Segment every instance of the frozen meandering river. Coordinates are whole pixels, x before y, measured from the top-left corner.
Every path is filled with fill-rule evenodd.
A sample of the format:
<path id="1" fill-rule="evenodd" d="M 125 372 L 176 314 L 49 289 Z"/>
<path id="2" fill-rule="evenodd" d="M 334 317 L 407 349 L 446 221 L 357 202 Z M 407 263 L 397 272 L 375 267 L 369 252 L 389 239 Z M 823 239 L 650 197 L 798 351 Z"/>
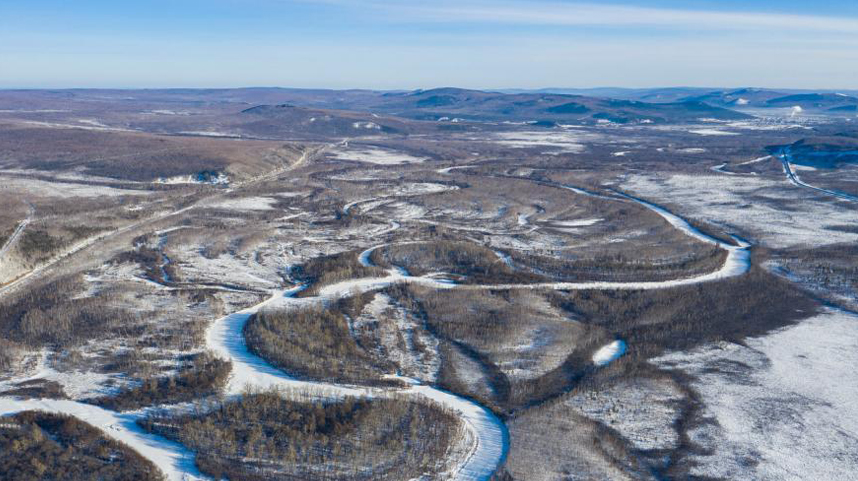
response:
<path id="1" fill-rule="evenodd" d="M 650 282 L 565 282 L 526 284 L 458 285 L 428 276 L 416 277 L 396 268 L 390 269 L 385 277 L 350 280 L 322 287 L 317 296 L 305 298 L 294 297 L 304 286 L 273 292 L 270 298 L 254 306 L 226 316 L 212 323 L 206 334 L 207 347 L 233 363 L 233 370 L 226 389 L 228 394 L 239 394 L 247 388 L 282 388 L 311 397 L 336 398 L 346 396 L 375 397 L 394 395 L 421 396 L 435 401 L 458 413 L 470 434 L 471 447 L 458 463 L 447 472 L 452 480 L 488 480 L 505 458 L 509 444 L 508 432 L 502 421 L 488 409 L 462 397 L 414 381 L 402 388 L 374 388 L 297 380 L 249 351 L 243 335 L 244 324 L 256 313 L 267 308 L 294 309 L 313 304 L 317 304 L 402 282 L 417 283 L 441 289 L 529 289 L 544 288 L 565 290 L 578 289 L 658 289 L 713 281 L 744 274 L 750 267 L 749 245 L 736 238 L 736 245 L 727 243 L 699 231 L 682 218 L 657 205 L 616 191 L 616 198 L 563 186 L 577 193 L 606 199 L 634 201 L 655 212 L 676 228 L 695 239 L 716 245 L 729 253 L 720 269 L 711 273 L 674 280 Z M 73 415 L 98 427 L 111 437 L 124 442 L 161 468 L 171 480 L 187 480 L 204 478 L 193 464 L 193 455 L 180 445 L 143 431 L 136 423 L 143 413 L 121 414 L 73 401 L 35 400 L 21 400 L 14 398 L 0 398 L 0 414 L 5 415 L 33 409 Z M 605 365 L 623 354 L 626 347 L 624 341 L 618 340 L 593 355 L 596 365 Z M 371 253 L 382 245 L 360 252 L 358 260 L 362 265 L 371 265 Z"/>

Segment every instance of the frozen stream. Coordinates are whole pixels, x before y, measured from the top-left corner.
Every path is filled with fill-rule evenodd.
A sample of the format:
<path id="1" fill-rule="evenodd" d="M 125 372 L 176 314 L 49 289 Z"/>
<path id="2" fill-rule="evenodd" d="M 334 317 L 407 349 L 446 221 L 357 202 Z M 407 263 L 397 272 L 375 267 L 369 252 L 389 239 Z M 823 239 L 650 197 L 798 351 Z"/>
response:
<path id="1" fill-rule="evenodd" d="M 715 245 L 727 252 L 727 257 L 719 269 L 709 273 L 684 278 L 660 281 L 619 282 L 605 281 L 561 282 L 521 284 L 471 285 L 457 285 L 456 288 L 473 290 L 496 289 L 534 289 L 579 290 L 593 289 L 616 290 L 642 290 L 659 289 L 690 285 L 720 280 L 745 274 L 750 268 L 750 244 L 734 236 L 735 245 L 724 242 L 700 231 L 683 218 L 656 204 L 619 192 L 614 193 L 620 198 L 615 198 L 593 193 L 578 188 L 556 184 L 556 186 L 584 195 L 605 199 L 616 200 L 625 199 L 639 204 L 656 213 L 674 227 L 689 236 L 699 241 Z M 392 244 L 382 244 L 367 249 L 359 254 L 358 261 L 365 266 L 372 266 L 371 257 L 373 251 Z M 421 242 L 409 241 L 396 244 L 401 245 L 415 244 Z"/>
<path id="2" fill-rule="evenodd" d="M 787 147 L 782 150 L 778 156 L 782 163 L 784 172 L 788 180 L 794 185 L 814 190 L 821 193 L 849 201 L 858 202 L 858 197 L 842 192 L 822 188 L 811 185 L 804 182 L 800 178 L 795 172 L 792 166 L 793 159 L 791 151 L 789 147 Z"/>
<path id="3" fill-rule="evenodd" d="M 399 269 L 390 269 L 385 277 L 344 281 L 321 288 L 318 297 L 295 298 L 303 286 L 275 292 L 266 301 L 215 321 L 206 332 L 207 347 L 233 363 L 233 370 L 227 388 L 227 394 L 240 394 L 246 388 L 281 388 L 310 397 L 379 396 L 402 394 L 429 398 L 459 413 L 471 436 L 473 444 L 459 463 L 448 472 L 449 478 L 460 480 L 488 480 L 505 458 L 509 443 L 508 433 L 502 421 L 486 408 L 456 395 L 414 382 L 403 388 L 372 388 L 297 380 L 250 352 L 245 343 L 242 329 L 250 317 L 264 308 L 291 309 L 321 303 L 402 282 L 417 283 L 441 289 L 482 289 L 545 288 L 565 290 L 578 289 L 657 289 L 708 282 L 744 274 L 750 267 L 749 245 L 736 238 L 738 245 L 728 244 L 698 231 L 686 221 L 657 205 L 617 192 L 619 197 L 636 202 L 655 212 L 676 228 L 695 239 L 717 245 L 729 253 L 722 267 L 712 273 L 675 280 L 651 282 L 600 282 L 476 285 L 458 285 L 428 276 L 414 277 Z M 142 431 L 135 423 L 141 413 L 121 414 L 73 401 L 37 400 L 22 400 L 0 397 L 0 416 L 33 409 L 73 415 L 100 428 L 109 436 L 124 442 L 161 468 L 170 480 L 204 479 L 193 464 L 193 456 L 182 446 Z M 623 353 L 626 344 L 619 340 L 605 348 L 606 352 L 593 358 L 596 363 L 609 362 Z M 359 260 L 362 265 L 371 265 L 370 256 L 377 246 L 360 253 Z M 564 187 L 577 193 L 615 200 L 619 199 L 590 193 L 573 187 Z"/>
<path id="4" fill-rule="evenodd" d="M 414 278 L 402 275 L 398 270 L 391 270 L 388 277 L 342 282 L 323 288 L 318 297 L 302 298 L 293 297 L 304 288 L 301 286 L 277 293 L 269 299 L 255 306 L 219 319 L 208 329 L 206 338 L 208 347 L 233 362 L 233 370 L 227 388 L 227 394 L 239 394 L 247 387 L 288 389 L 292 393 L 304 393 L 309 397 L 337 398 L 347 396 L 363 396 L 374 397 L 398 394 L 421 396 L 431 399 L 458 413 L 468 429 L 474 442 L 463 462 L 451 470 L 449 478 L 459 480 L 488 480 L 505 457 L 508 447 L 508 435 L 503 422 L 489 410 L 473 402 L 439 389 L 413 382 L 406 388 L 371 388 L 298 380 L 271 365 L 248 350 L 243 334 L 243 328 L 250 317 L 264 308 L 292 309 L 317 303 L 321 303 L 358 292 L 375 289 L 406 280 L 424 283 L 438 287 L 450 286 L 428 278 Z"/>

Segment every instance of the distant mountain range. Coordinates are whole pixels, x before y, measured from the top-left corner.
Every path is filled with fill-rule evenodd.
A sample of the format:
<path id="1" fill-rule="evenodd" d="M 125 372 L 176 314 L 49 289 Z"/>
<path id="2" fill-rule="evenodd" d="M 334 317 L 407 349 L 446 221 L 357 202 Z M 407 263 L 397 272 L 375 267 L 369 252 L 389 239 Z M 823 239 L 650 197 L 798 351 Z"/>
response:
<path id="1" fill-rule="evenodd" d="M 612 88 L 577 89 L 541 89 L 532 91 L 522 90 L 503 90 L 504 93 L 518 94 L 525 93 L 555 93 L 636 100 L 656 103 L 694 101 L 734 109 L 784 108 L 800 107 L 805 110 L 811 110 L 849 113 L 858 111 L 858 90 L 834 91 L 779 90 L 756 88 L 725 89 L 719 88 L 676 87 L 670 88 L 636 89 Z"/>
<path id="2" fill-rule="evenodd" d="M 809 166 L 825 168 L 834 168 L 844 164 L 851 164 L 858 163 L 858 133 L 853 132 L 827 136 L 814 136 L 806 138 L 792 144 L 791 149 L 795 163 Z"/>
<path id="3" fill-rule="evenodd" d="M 440 88 L 405 92 L 381 92 L 337 97 L 326 102 L 316 96 L 310 101 L 299 92 L 288 92 L 289 103 L 261 108 L 246 109 L 245 114 L 283 117 L 287 112 L 291 116 L 299 115 L 296 109 L 321 107 L 371 113 L 391 118 L 453 123 L 462 122 L 505 122 L 520 123 L 527 122 L 548 127 L 566 123 L 671 123 L 692 121 L 702 118 L 712 118 L 722 120 L 749 119 L 749 115 L 726 108 L 691 99 L 675 102 L 658 103 L 563 94 L 539 93 L 510 94 L 453 88 Z M 372 121 L 383 126 L 384 121 Z"/>
<path id="4" fill-rule="evenodd" d="M 413 134 L 452 131 L 509 129 L 517 125 L 549 128 L 559 125 L 612 123 L 617 124 L 674 124 L 699 122 L 704 119 L 728 121 L 748 119 L 770 110 L 781 114 L 799 106 L 804 111 L 834 116 L 853 117 L 858 113 L 858 97 L 845 92 L 793 92 L 754 88 L 732 89 L 708 89 L 684 87 L 655 89 L 547 89 L 539 91 L 496 92 L 447 87 L 424 90 L 400 91 L 297 89 L 263 87 L 227 89 L 154 89 L 132 90 L 88 89 L 49 90 L 0 90 L 0 116 L 15 116 L 42 122 L 75 123 L 81 118 L 97 119 L 109 126 L 160 133 L 196 134 L 261 138 L 311 138 L 338 135 L 348 137 L 379 133 Z"/>
<path id="5" fill-rule="evenodd" d="M 788 109 L 801 106 L 802 110 L 837 115 L 848 115 L 858 111 L 858 96 L 840 92 L 794 92 L 752 88 L 728 89 L 669 88 L 632 90 L 616 89 L 569 90 L 561 92 L 541 91 L 498 92 L 452 88 L 438 88 L 426 90 L 387 92 L 365 91 L 318 91 L 284 90 L 266 93 L 269 98 L 283 97 L 284 103 L 297 107 L 357 111 L 421 121 L 534 122 L 548 126 L 553 124 L 610 122 L 617 123 L 671 123 L 686 122 L 704 118 L 723 120 L 736 120 L 750 117 L 746 111 L 764 109 Z"/>

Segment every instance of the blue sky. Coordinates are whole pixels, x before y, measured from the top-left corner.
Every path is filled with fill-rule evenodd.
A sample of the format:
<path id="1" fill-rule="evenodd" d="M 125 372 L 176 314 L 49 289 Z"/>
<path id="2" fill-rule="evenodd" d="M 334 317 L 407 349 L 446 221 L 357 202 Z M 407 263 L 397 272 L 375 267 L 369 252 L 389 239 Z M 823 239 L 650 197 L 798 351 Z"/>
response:
<path id="1" fill-rule="evenodd" d="M 760 86 L 790 88 L 858 89 L 858 3 L 853 0 L 718 0 L 621 0 L 584 2 L 557 0 L 364 0 L 251 0 L 93 1 L 0 0 L 0 87 L 204 87 L 271 86 L 392 89 L 455 86 L 472 88 L 712 86 Z"/>

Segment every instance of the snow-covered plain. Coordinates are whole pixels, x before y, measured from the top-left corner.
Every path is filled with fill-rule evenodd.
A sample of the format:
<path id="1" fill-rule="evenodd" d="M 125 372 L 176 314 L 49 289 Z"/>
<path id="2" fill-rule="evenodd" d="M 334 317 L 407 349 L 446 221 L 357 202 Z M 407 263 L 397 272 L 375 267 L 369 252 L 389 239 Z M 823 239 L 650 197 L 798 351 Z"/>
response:
<path id="1" fill-rule="evenodd" d="M 144 196 L 150 196 L 151 192 L 143 190 L 124 189 L 99 185 L 90 185 L 82 183 L 61 182 L 54 182 L 32 178 L 25 179 L 17 176 L 4 176 L 0 172 L 0 187 L 1 191 L 14 193 L 23 197 L 27 196 L 34 197 L 42 196 L 56 198 L 91 197 Z"/>
<path id="2" fill-rule="evenodd" d="M 581 392 L 569 398 L 565 403 L 575 408 L 588 418 L 596 420 L 616 430 L 636 448 L 641 450 L 670 449 L 677 447 L 679 440 L 679 435 L 673 427 L 681 412 L 680 403 L 684 398 L 684 393 L 675 385 L 662 379 L 643 378 L 622 379 L 595 390 Z"/>
<path id="3" fill-rule="evenodd" d="M 41 127 L 70 129 L 77 129 L 99 131 L 122 132 L 138 132 L 136 130 L 118 127 L 110 127 L 90 119 L 86 119 L 82 120 L 78 120 L 79 124 L 69 124 L 52 122 L 38 121 L 23 121 L 24 124 Z"/>
<path id="4" fill-rule="evenodd" d="M 384 277 L 346 281 L 323 287 L 316 298 L 294 298 L 295 290 L 272 292 L 272 297 L 261 304 L 224 317 L 215 322 L 207 333 L 208 346 L 234 362 L 234 371 L 226 393 L 235 395 L 248 386 L 283 388 L 313 396 L 337 397 L 346 395 L 367 396 L 382 396 L 395 391 L 298 381 L 249 353 L 243 339 L 242 327 L 252 314 L 264 308 L 289 309 L 326 301 L 399 282 L 413 282 L 440 289 L 509 289 L 532 288 L 567 289 L 656 289 L 707 282 L 745 273 L 750 265 L 748 245 L 737 241 L 737 245 L 726 243 L 708 236 L 691 226 L 688 222 L 664 208 L 637 198 L 616 193 L 628 201 L 636 202 L 654 211 L 675 227 L 695 239 L 715 245 L 728 251 L 727 262 L 715 272 L 689 278 L 658 282 L 603 282 L 490 285 L 456 285 L 430 277 L 413 277 L 402 271 L 393 269 Z M 508 443 L 503 425 L 485 408 L 451 394 L 415 382 L 410 387 L 394 392 L 407 395 L 425 395 L 460 412 L 470 428 L 474 439 L 473 451 L 461 465 L 457 479 L 486 479 L 504 457 Z M 347 203 L 345 210 L 360 204 L 363 213 L 377 209 L 395 213 L 393 217 L 399 219 L 423 217 L 425 210 L 416 210 L 404 202 L 394 202 L 390 197 L 438 192 L 449 188 L 440 184 L 426 183 L 407 187 L 393 195 Z M 251 197 L 222 204 L 217 207 L 244 210 L 269 210 L 276 201 L 270 197 Z M 157 452 L 143 454 L 154 460 L 169 473 L 181 473 L 188 454 L 175 451 L 172 460 Z M 597 366 L 606 365 L 621 355 L 626 347 L 624 341 L 616 341 L 595 352 L 592 359 Z M 219 263 L 224 278 L 237 274 L 228 271 L 235 265 L 239 275 L 252 276 L 244 271 L 255 267 L 250 261 L 240 260 L 234 264 Z M 278 279 L 276 269 L 267 265 L 254 284 L 268 290 Z M 561 227 L 583 227 L 596 224 L 603 219 L 553 221 Z M 616 197 L 595 194 L 570 187 L 574 192 L 598 198 L 616 201 Z M 359 262 L 369 266 L 372 247 L 359 255 Z M 315 232 L 317 239 L 340 241 L 335 234 Z M 596 416 L 597 409 L 591 404 L 579 406 L 585 414 Z M 173 450 L 170 444 L 163 445 L 155 438 L 145 438 L 144 442 Z M 390 229 L 384 226 L 379 235 L 386 234 L 401 227 L 393 220 Z M 645 436 L 641 436 L 639 448 L 645 449 L 661 447 L 645 444 Z M 74 414 L 76 408 L 72 405 L 58 405 L 57 409 L 67 409 Z M 637 190 L 638 180 L 634 179 L 628 184 Z M 207 266 L 200 265 L 199 272 L 209 271 Z M 89 420 L 88 414 L 81 411 L 82 419 Z M 302 258 L 292 250 L 291 258 Z M 527 224 L 529 219 L 525 213 L 522 223 Z M 130 437 L 148 435 L 137 433 Z"/>
<path id="5" fill-rule="evenodd" d="M 622 184 L 624 188 L 650 198 L 674 202 L 682 207 L 683 213 L 722 226 L 730 226 L 752 235 L 755 240 L 770 247 L 781 248 L 799 245 L 817 246 L 843 242 L 858 242 L 858 234 L 827 228 L 831 226 L 855 224 L 855 211 L 841 208 L 807 190 L 781 180 L 766 179 L 759 176 L 738 176 L 673 174 L 668 176 L 645 175 L 627 176 Z M 789 206 L 800 206 L 800 209 L 779 208 L 778 204 Z M 769 199 L 773 206 L 764 201 Z"/>
<path id="6" fill-rule="evenodd" d="M 546 153 L 582 153 L 586 148 L 584 143 L 587 139 L 592 137 L 592 134 L 576 131 L 567 130 L 562 132 L 554 131 L 545 132 L 533 131 L 509 132 L 497 134 L 495 142 L 513 148 L 537 148 L 541 147 L 551 149 Z"/>
<path id="7" fill-rule="evenodd" d="M 368 147 L 364 148 L 353 147 L 338 148 L 329 152 L 330 157 L 338 160 L 353 161 L 382 165 L 397 165 L 419 163 L 424 162 L 425 159 L 413 156 L 402 152 L 385 149 Z"/>
<path id="8" fill-rule="evenodd" d="M 702 422 L 690 430 L 691 441 L 703 447 L 691 457 L 692 474 L 729 479 L 788 480 L 817 479 L 850 481 L 858 470 L 858 411 L 854 408 L 858 395 L 858 385 L 855 381 L 854 368 L 858 363 L 858 316 L 843 311 L 828 310 L 796 325 L 761 337 L 746 339 L 745 345 L 726 343 L 704 347 L 688 353 L 671 353 L 653 361 L 660 367 L 680 370 L 695 377 L 692 386 L 700 395 L 703 403 Z"/>
<path id="9" fill-rule="evenodd" d="M 564 220 L 555 220 L 549 221 L 551 225 L 555 226 L 566 227 L 582 227 L 591 226 L 603 221 L 605 219 L 599 218 L 594 218 L 590 219 Z"/>

